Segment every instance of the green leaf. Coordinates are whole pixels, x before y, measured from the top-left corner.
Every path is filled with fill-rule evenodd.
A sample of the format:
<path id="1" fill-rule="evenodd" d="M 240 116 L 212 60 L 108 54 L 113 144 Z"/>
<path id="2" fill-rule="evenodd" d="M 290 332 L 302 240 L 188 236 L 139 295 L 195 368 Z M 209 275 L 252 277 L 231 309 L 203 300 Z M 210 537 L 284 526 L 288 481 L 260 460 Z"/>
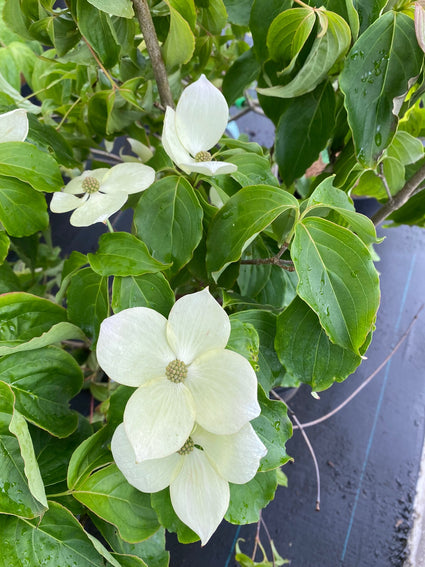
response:
<path id="1" fill-rule="evenodd" d="M 388 0 L 356 0 L 356 7 L 359 15 L 360 29 L 360 33 L 362 33 L 369 28 L 374 21 L 380 16 L 382 10 L 387 3 Z"/>
<path id="2" fill-rule="evenodd" d="M 78 416 L 76 412 L 69 410 L 68 401 L 80 391 L 83 383 L 83 377 L 80 367 L 71 355 L 64 351 L 55 347 L 45 347 L 44 349 L 17 353 L 0 358 L 0 380 L 9 384 L 16 397 L 16 407 L 29 421 L 58 437 L 65 437 L 73 432 L 77 426 Z"/>
<path id="3" fill-rule="evenodd" d="M 150 506 L 150 495 L 142 493 L 130 485 L 114 463 L 94 473 L 74 490 L 73 494 L 75 498 L 86 506 L 99 517 L 115 525 L 123 539 L 131 543 L 135 543 L 143 540 L 152 535 L 160 527 L 155 513 Z"/>
<path id="4" fill-rule="evenodd" d="M 423 58 L 423 54 L 416 41 L 414 30 L 414 23 L 405 13 L 387 12 L 373 23 L 360 37 L 347 56 L 344 68 L 340 76 L 340 86 L 345 96 L 345 104 L 348 115 L 348 119 L 353 135 L 357 159 L 365 167 L 371 167 L 375 165 L 378 158 L 391 141 L 397 128 L 398 118 L 397 97 L 404 99 L 409 89 L 410 80 L 420 74 Z M 406 60 L 398 55 L 402 53 L 410 53 Z"/>
<path id="5" fill-rule="evenodd" d="M 237 153 L 228 158 L 228 161 L 237 165 L 238 170 L 229 175 L 243 187 L 250 185 L 261 185 L 259 184 L 279 186 L 279 184 L 276 178 L 271 171 L 269 159 L 264 156 L 245 152 L 241 153 Z"/>
<path id="6" fill-rule="evenodd" d="M 68 312 L 68 317 L 70 321 L 80 327 L 88 337 L 96 341 L 101 321 L 102 322 L 109 314 L 107 277 L 103 277 L 97 274 L 89 268 L 84 268 L 73 276 L 67 292 Z"/>
<path id="7" fill-rule="evenodd" d="M 203 211 L 191 185 L 182 177 L 170 176 L 159 180 L 143 192 L 135 209 L 134 222 L 137 236 L 145 242 L 153 256 L 164 263 L 173 263 L 171 270 L 175 274 L 192 258 L 193 252 L 201 240 Z"/>
<path id="8" fill-rule="evenodd" d="M 9 514 L 29 518 L 33 518 L 42 514 L 47 506 L 42 480 L 34 453 L 32 443 L 25 420 L 14 408 L 14 394 L 8 385 L 0 381 L 0 456 L 2 465 L 0 469 L 0 484 L 2 488 L 0 495 L 0 520 L 3 514 Z M 4 552 L 2 548 L 2 558 Z"/>
<path id="9" fill-rule="evenodd" d="M 100 11 L 87 0 L 76 0 L 77 23 L 82 35 L 83 35 L 97 54 L 106 68 L 110 68 L 117 63 L 120 51 L 120 47 L 117 43 L 110 16 L 104 12 Z M 117 2 L 110 0 L 111 4 L 117 5 Z"/>
<path id="10" fill-rule="evenodd" d="M 391 220 L 393 224 L 388 224 L 389 227 L 395 227 L 403 224 L 410 225 L 416 225 L 421 227 L 425 227 L 425 190 L 422 190 L 414 195 L 400 208 L 388 216 L 386 220 Z"/>
<path id="11" fill-rule="evenodd" d="M 162 54 L 168 70 L 173 69 L 180 65 L 188 62 L 191 58 L 193 54 L 195 46 L 195 38 L 189 24 L 177 10 L 170 6 L 170 29 L 167 38 L 162 47 Z"/>
<path id="12" fill-rule="evenodd" d="M 191 543 L 199 540 L 199 536 L 181 521 L 176 514 L 172 506 L 168 487 L 162 491 L 151 494 L 151 504 L 157 515 L 161 525 L 165 527 L 168 531 L 176 533 L 180 543 Z"/>
<path id="13" fill-rule="evenodd" d="M 260 472 L 249 482 L 242 485 L 234 484 L 230 484 L 230 504 L 225 516 L 226 520 L 234 524 L 245 524 L 258 522 L 259 518 L 259 513 L 274 497 L 275 492 L 277 488 L 277 479 L 276 470 L 267 472 Z"/>
<path id="14" fill-rule="evenodd" d="M 291 8 L 292 6 L 292 0 L 254 0 L 252 8 L 249 22 L 254 44 L 253 46 L 254 52 L 261 62 L 269 58 L 266 39 L 269 28 L 273 20 L 282 12 Z"/>
<path id="15" fill-rule="evenodd" d="M 49 218 L 47 212 L 47 206 L 44 196 L 26 183 L 10 177 L 0 175 L 0 221 L 9 235 L 19 237 L 28 236 L 38 231 L 43 230 L 48 226 Z M 6 143 L 0 145 L 0 147 Z"/>
<path id="16" fill-rule="evenodd" d="M 207 7 L 201 9 L 201 23 L 208 31 L 214 35 L 219 35 L 226 24 L 227 20 L 227 12 L 223 0 L 209 0 Z"/>
<path id="17" fill-rule="evenodd" d="M 252 425 L 261 440 L 267 448 L 267 454 L 262 458 L 259 470 L 264 472 L 275 469 L 287 463 L 290 459 L 286 452 L 285 444 L 292 435 L 292 423 L 287 414 L 287 410 L 284 404 L 279 401 L 270 400 L 266 395 L 262 387 L 258 387 L 258 399 L 261 409 L 261 414 L 252 421 Z"/>
<path id="18" fill-rule="evenodd" d="M 249 24 L 250 14 L 252 6 L 254 0 L 224 0 L 224 2 L 228 15 L 229 22 L 236 25 L 241 26 L 248 26 Z"/>
<path id="19" fill-rule="evenodd" d="M 131 307 L 142 306 L 154 309 L 166 317 L 168 316 L 169 312 L 175 301 L 174 294 L 167 279 L 160 273 L 156 274 L 146 274 L 142 276 L 121 278 L 117 277 L 114 278 L 112 294 L 112 308 L 115 313 Z"/>
<path id="20" fill-rule="evenodd" d="M 291 185 L 295 180 L 303 175 L 308 167 L 318 158 L 320 152 L 326 145 L 333 132 L 335 116 L 335 95 L 332 85 L 328 82 L 324 82 L 311 92 L 291 100 L 279 120 L 276 132 L 276 150 L 275 155 L 281 176 L 286 185 Z"/>
<path id="21" fill-rule="evenodd" d="M 359 0 L 327 0 L 326 7 L 329 11 L 335 12 L 342 16 L 349 24 L 351 30 L 353 41 L 357 40 L 359 33 L 359 28 L 360 24 L 359 20 L 359 16 L 354 4 L 359 5 Z M 370 0 L 371 4 L 375 0 Z"/>
<path id="22" fill-rule="evenodd" d="M 197 14 L 196 11 L 194 0 L 167 0 L 167 3 L 180 13 L 183 17 L 189 24 L 192 30 L 195 31 Z"/>
<path id="23" fill-rule="evenodd" d="M 213 273 L 221 273 L 229 263 L 239 260 L 243 251 L 253 240 L 258 234 L 268 226 L 280 215 L 291 210 L 298 210 L 298 201 L 290 194 L 282 189 L 265 185 L 255 185 L 249 187 L 245 187 L 228 200 L 226 204 L 221 208 L 211 222 L 207 243 L 207 268 Z M 226 241 L 226 246 L 221 245 Z"/>
<path id="24" fill-rule="evenodd" d="M 5 231 L 0 231 L 0 264 L 2 264 L 6 258 L 8 254 L 10 244 L 10 240 Z"/>
<path id="25" fill-rule="evenodd" d="M 0 532 L 2 536 L 2 558 L 6 565 L 21 565 L 24 557 L 28 565 L 40 565 L 40 560 L 49 561 L 51 565 L 66 566 L 75 565 L 87 567 L 104 567 L 105 563 L 102 555 L 98 553 L 91 540 L 77 520 L 67 509 L 55 502 L 49 502 L 49 507 L 42 519 L 26 520 L 0 514 Z"/>
<path id="26" fill-rule="evenodd" d="M 396 133 L 391 143 L 385 153 L 390 157 L 394 158 L 404 166 L 414 163 L 423 157 L 424 153 L 424 148 L 422 142 L 407 132 L 400 130 L 396 132 Z"/>
<path id="27" fill-rule="evenodd" d="M 298 294 L 317 314 L 331 341 L 358 354 L 372 328 L 375 319 L 380 297 L 378 276 L 368 249 L 358 236 L 347 229 L 321 218 L 307 217 L 296 226 L 294 239 L 291 248 L 291 255 L 299 277 Z"/>
<path id="28" fill-rule="evenodd" d="M 295 272 L 289 272 L 278 266 L 272 266 L 271 268 L 270 277 L 266 284 L 256 298 L 257 302 L 263 305 L 267 305 L 275 309 L 280 310 L 288 305 L 292 300 L 296 294 L 296 287 L 298 282 L 298 278 Z"/>
<path id="29" fill-rule="evenodd" d="M 331 342 L 322 327 L 317 316 L 298 296 L 278 317 L 275 347 L 280 360 L 287 370 L 302 382 L 310 385 L 313 391 L 321 391 L 327 389 L 336 381 L 343 381 L 353 372 L 361 362 L 361 357 L 353 352 Z"/>
<path id="30" fill-rule="evenodd" d="M 165 551 L 165 532 L 164 528 L 159 528 L 152 536 L 141 542 L 133 544 L 124 541 L 120 536 L 116 528 L 108 523 L 91 514 L 92 521 L 113 550 L 121 554 L 125 554 L 137 557 L 146 562 L 143 564 L 152 567 L 168 567 L 169 563 L 169 552 Z"/>
<path id="31" fill-rule="evenodd" d="M 108 446 L 110 442 L 112 434 L 111 428 L 103 427 L 80 444 L 73 453 L 70 460 L 67 475 L 67 483 L 69 489 L 79 488 L 89 477 L 93 471 L 112 462 L 112 456 Z"/>
<path id="32" fill-rule="evenodd" d="M 110 276 L 112 275 L 124 277 L 129 276 L 137 276 L 148 273 L 154 273 L 166 269 L 170 265 L 165 265 L 151 257 L 145 243 L 129 233 L 123 232 L 116 232 L 112 233 L 104 233 L 99 240 L 99 248 L 95 255 L 90 253 L 87 256 L 92 269 L 98 274 L 102 276 Z"/>
<path id="33" fill-rule="evenodd" d="M 313 29 L 316 19 L 316 14 L 312 8 L 298 8 L 300 7 L 287 10 L 276 17 L 271 24 L 267 36 L 267 46 L 269 51 L 270 57 L 290 70 L 292 69 L 299 54 L 305 44 Z"/>
<path id="34" fill-rule="evenodd" d="M 244 91 L 257 77 L 261 67 L 254 54 L 253 50 L 249 49 L 236 59 L 226 73 L 223 80 L 222 90 L 228 104 L 231 105 L 235 102 L 238 97 L 242 96 Z"/>
<path id="35" fill-rule="evenodd" d="M 105 13 L 125 18 L 131 18 L 134 16 L 134 12 L 131 0 L 121 0 L 118 2 L 115 0 L 87 0 L 95 7 Z"/>
<path id="36" fill-rule="evenodd" d="M 257 364 L 259 349 L 259 337 L 253 325 L 248 322 L 244 322 L 238 319 L 237 314 L 233 314 L 230 316 L 231 328 L 231 333 L 226 348 L 234 351 L 245 357 L 255 368 Z"/>
<path id="37" fill-rule="evenodd" d="M 38 191 L 47 192 L 58 191 L 64 185 L 57 162 L 48 154 L 40 150 L 34 146 L 26 142 L 4 142 L 0 144 L 0 176 L 10 176 L 28 184 Z"/>
<path id="38" fill-rule="evenodd" d="M 66 139 L 52 126 L 39 121 L 34 114 L 27 114 L 29 123 L 29 131 L 27 139 L 32 142 L 39 148 L 44 150 L 43 155 L 49 155 L 45 152 L 53 152 L 57 162 L 66 167 L 75 167 L 79 165 L 79 163 L 73 156 L 72 148 Z M 63 180 L 58 178 L 59 183 L 58 188 L 63 185 Z"/>
<path id="39" fill-rule="evenodd" d="M 36 337 L 40 337 L 46 332 L 50 330 L 53 326 L 66 320 L 66 312 L 64 308 L 46 299 L 22 292 L 16 292 L 5 294 L 0 297 L 0 347 L 13 347 L 18 346 Z"/>
<path id="40" fill-rule="evenodd" d="M 342 17 L 332 12 L 324 11 L 322 12 L 317 12 L 322 29 L 322 32 L 318 34 L 311 48 L 311 50 L 303 66 L 293 79 L 287 85 L 278 85 L 266 88 L 258 88 L 257 90 L 261 95 L 283 98 L 290 98 L 299 96 L 312 91 L 325 79 L 329 71 L 338 60 L 345 55 L 349 48 L 351 39 L 351 33 L 348 25 Z"/>

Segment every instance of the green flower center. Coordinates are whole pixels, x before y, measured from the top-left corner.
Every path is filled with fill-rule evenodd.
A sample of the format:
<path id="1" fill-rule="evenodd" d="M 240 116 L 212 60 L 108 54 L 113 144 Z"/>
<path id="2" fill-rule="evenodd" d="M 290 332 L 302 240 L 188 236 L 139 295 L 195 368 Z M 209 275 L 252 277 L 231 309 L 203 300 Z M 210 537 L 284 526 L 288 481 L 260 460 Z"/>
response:
<path id="1" fill-rule="evenodd" d="M 183 361 L 176 359 L 169 363 L 165 370 L 166 376 L 171 382 L 176 383 L 182 383 L 187 376 L 187 367 Z"/>
<path id="2" fill-rule="evenodd" d="M 195 160 L 198 162 L 202 162 L 211 161 L 212 157 L 210 153 L 207 151 L 199 151 L 195 156 Z"/>
<path id="3" fill-rule="evenodd" d="M 185 443 L 179 451 L 177 451 L 179 454 L 185 456 L 189 454 L 193 451 L 194 447 L 194 443 L 190 436 Z"/>
<path id="4" fill-rule="evenodd" d="M 92 176 L 87 176 L 82 182 L 82 188 L 85 193 L 90 193 L 88 194 L 94 193 L 98 191 L 100 187 L 100 183 L 98 179 Z"/>

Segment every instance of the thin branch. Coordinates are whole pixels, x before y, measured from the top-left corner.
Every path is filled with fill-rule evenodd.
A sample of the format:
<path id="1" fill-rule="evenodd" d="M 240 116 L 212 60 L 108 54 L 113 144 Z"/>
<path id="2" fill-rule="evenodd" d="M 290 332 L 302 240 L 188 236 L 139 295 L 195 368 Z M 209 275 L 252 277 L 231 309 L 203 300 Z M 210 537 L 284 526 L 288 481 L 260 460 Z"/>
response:
<path id="1" fill-rule="evenodd" d="M 254 548 L 251 556 L 252 562 L 253 560 L 254 562 L 257 551 L 259 542 L 260 542 L 260 538 L 259 536 L 261 524 L 262 516 L 262 510 L 260 510 L 259 515 L 259 519 L 257 523 L 257 526 L 255 540 Z"/>
<path id="2" fill-rule="evenodd" d="M 379 165 L 379 170 L 378 177 L 382 180 L 389 202 L 392 203 L 393 199 L 393 197 L 386 178 L 385 175 L 383 167 L 383 163 L 382 161 Z"/>
<path id="3" fill-rule="evenodd" d="M 338 406 L 334 410 L 315 420 L 301 424 L 299 423 L 293 428 L 295 429 L 299 428 L 301 429 L 316 425 L 325 421 L 337 413 L 351 401 L 363 388 L 367 386 L 372 379 L 382 370 L 403 343 L 409 334 L 413 326 L 416 322 L 420 313 L 424 306 L 424 304 L 422 304 L 410 323 L 408 327 L 395 346 L 386 358 L 366 380 L 346 399 Z"/>
<path id="4" fill-rule="evenodd" d="M 271 392 L 275 398 L 281 401 L 285 406 L 298 427 L 303 437 L 311 455 L 313 460 L 316 474 L 317 489 L 316 506 L 316 511 L 320 511 L 320 473 L 316 456 L 314 450 L 308 437 L 304 430 L 302 425 L 293 411 L 280 395 L 279 396 L 272 388 Z"/>
<path id="5" fill-rule="evenodd" d="M 174 108 L 174 103 L 168 79 L 158 40 L 151 15 L 148 4 L 146 0 L 133 0 L 134 9 L 143 35 L 150 58 L 162 105 L 166 108 L 168 106 Z"/>
<path id="6" fill-rule="evenodd" d="M 110 82 L 113 90 L 116 91 L 118 87 L 117 86 L 114 80 L 102 63 L 96 53 L 93 49 L 90 44 L 84 36 L 81 36 L 83 40 L 88 48 L 91 54 L 101 69 Z"/>
<path id="7" fill-rule="evenodd" d="M 90 152 L 93 154 L 100 156 L 98 157 L 103 157 L 107 158 L 106 163 L 110 161 L 116 161 L 120 163 L 124 160 L 118 155 L 107 152 L 106 151 L 94 148 L 90 148 Z"/>
<path id="8" fill-rule="evenodd" d="M 382 222 L 393 212 L 398 209 L 407 202 L 409 198 L 413 195 L 419 186 L 425 179 L 425 165 L 423 165 L 406 183 L 403 187 L 392 199 L 385 204 L 373 215 L 371 219 L 375 226 L 379 225 Z"/>
<path id="9" fill-rule="evenodd" d="M 284 243 L 278 253 L 272 257 L 266 258 L 243 259 L 239 262 L 242 264 L 253 265 L 260 265 L 269 264 L 276 265 L 290 272 L 295 271 L 294 263 L 290 260 L 282 260 L 281 257 L 288 247 L 288 243 Z"/>
<path id="10" fill-rule="evenodd" d="M 275 560 L 275 558 L 272 545 L 272 539 L 267 525 L 262 515 L 260 515 L 260 521 L 266 533 L 266 535 L 268 539 L 269 545 L 271 549 L 272 553 L 272 563 L 273 567 L 276 567 Z"/>

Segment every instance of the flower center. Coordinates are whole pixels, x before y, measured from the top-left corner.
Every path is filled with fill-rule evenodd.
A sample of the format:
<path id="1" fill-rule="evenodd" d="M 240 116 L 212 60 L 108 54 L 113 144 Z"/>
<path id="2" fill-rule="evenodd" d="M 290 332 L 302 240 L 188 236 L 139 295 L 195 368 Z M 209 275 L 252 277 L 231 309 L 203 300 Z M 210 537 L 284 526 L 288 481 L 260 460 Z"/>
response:
<path id="1" fill-rule="evenodd" d="M 179 454 L 185 456 L 189 454 L 193 451 L 194 447 L 194 443 L 190 436 L 185 443 L 179 451 L 177 451 Z"/>
<path id="2" fill-rule="evenodd" d="M 82 182 L 82 188 L 85 193 L 90 193 L 88 194 L 94 193 L 98 191 L 100 187 L 100 183 L 98 179 L 92 176 L 87 176 Z"/>
<path id="3" fill-rule="evenodd" d="M 183 361 L 176 359 L 171 362 L 167 365 L 165 372 L 166 376 L 171 382 L 175 383 L 179 383 L 183 382 L 187 375 L 187 367 Z"/>
<path id="4" fill-rule="evenodd" d="M 211 161 L 212 157 L 210 153 L 207 151 L 199 151 L 195 156 L 195 160 L 198 162 L 202 162 Z"/>

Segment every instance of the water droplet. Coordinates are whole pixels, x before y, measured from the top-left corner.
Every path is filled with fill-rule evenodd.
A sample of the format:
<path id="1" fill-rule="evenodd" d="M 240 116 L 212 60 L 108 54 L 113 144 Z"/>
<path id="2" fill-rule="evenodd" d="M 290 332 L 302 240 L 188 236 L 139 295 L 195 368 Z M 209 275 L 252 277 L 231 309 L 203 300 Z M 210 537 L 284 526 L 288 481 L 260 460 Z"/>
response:
<path id="1" fill-rule="evenodd" d="M 378 132 L 377 132 L 374 139 L 375 143 L 375 145 L 379 147 L 381 145 L 382 141 L 382 137 L 380 133 Z"/>

